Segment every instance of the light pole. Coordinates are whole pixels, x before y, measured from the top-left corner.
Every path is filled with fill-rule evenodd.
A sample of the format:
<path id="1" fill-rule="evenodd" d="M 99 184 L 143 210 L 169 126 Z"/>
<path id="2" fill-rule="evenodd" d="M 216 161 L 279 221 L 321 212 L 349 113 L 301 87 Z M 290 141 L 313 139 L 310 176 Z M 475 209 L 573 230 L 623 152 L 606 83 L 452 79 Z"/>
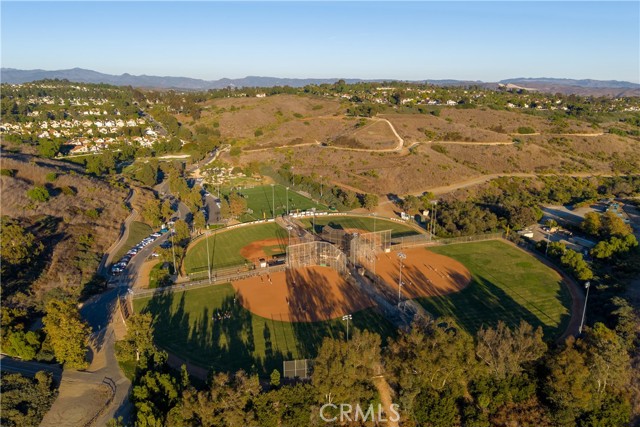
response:
<path id="1" fill-rule="evenodd" d="M 171 230 L 171 235 L 172 249 L 173 259 L 174 273 L 177 277 L 177 270 L 175 256 L 175 249 L 174 240 L 175 228 Z"/>
<path id="2" fill-rule="evenodd" d="M 323 176 L 320 176 L 321 180 L 321 186 L 320 197 L 322 200 L 323 194 Z"/>
<path id="3" fill-rule="evenodd" d="M 585 283 L 586 293 L 584 305 L 582 318 L 581 323 L 579 329 L 579 333 L 581 334 L 583 329 L 585 317 L 589 290 L 590 286 L 590 282 L 589 281 Z"/>
<path id="4" fill-rule="evenodd" d="M 292 186 L 295 186 L 294 172 L 293 171 L 294 167 L 292 165 L 290 169 L 291 171 L 291 178 Z"/>
<path id="5" fill-rule="evenodd" d="M 344 315 L 342 318 L 342 320 L 347 322 L 347 326 L 346 341 L 350 340 L 349 339 L 349 320 L 353 319 L 351 314 L 347 314 L 349 315 Z"/>
<path id="6" fill-rule="evenodd" d="M 398 308 L 400 308 L 401 296 L 402 278 L 402 274 L 403 260 L 406 259 L 406 254 L 402 252 L 399 252 L 398 255 L 397 255 L 400 261 L 400 269 L 398 287 Z"/>
<path id="7" fill-rule="evenodd" d="M 274 184 L 271 184 L 272 188 L 272 215 L 275 220 L 275 188 Z"/>
<path id="8" fill-rule="evenodd" d="M 432 208 L 433 214 L 431 220 L 431 228 L 430 237 L 433 238 L 436 224 L 437 206 L 438 201 L 436 200 L 431 202 L 433 209 Z"/>
<path id="9" fill-rule="evenodd" d="M 287 217 L 289 214 L 289 204 L 288 193 L 289 187 L 286 187 L 286 205 Z"/>
<path id="10" fill-rule="evenodd" d="M 211 283 L 211 273 L 210 258 L 208 242 L 208 235 L 205 234 L 205 240 L 207 251 L 208 272 L 208 275 L 209 283 Z"/>

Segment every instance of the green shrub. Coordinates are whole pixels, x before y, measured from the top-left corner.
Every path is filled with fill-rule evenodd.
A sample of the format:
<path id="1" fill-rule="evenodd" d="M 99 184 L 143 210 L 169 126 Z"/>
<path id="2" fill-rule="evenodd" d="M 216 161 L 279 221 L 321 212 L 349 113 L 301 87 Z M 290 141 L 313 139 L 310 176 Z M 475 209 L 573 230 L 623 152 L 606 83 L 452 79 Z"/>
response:
<path id="1" fill-rule="evenodd" d="M 0 168 L 0 175 L 3 176 L 8 176 L 12 177 L 15 176 L 15 170 L 2 168 L 1 170 Z"/>
<path id="2" fill-rule="evenodd" d="M 100 216 L 99 212 L 95 209 L 86 209 L 84 213 L 86 216 L 92 219 L 96 219 Z"/>
<path id="3" fill-rule="evenodd" d="M 31 190 L 27 190 L 27 196 L 32 200 L 38 202 L 44 202 L 48 201 L 50 197 L 49 193 L 46 188 L 38 186 L 34 186 Z"/>
<path id="4" fill-rule="evenodd" d="M 523 126 L 518 128 L 517 131 L 520 134 L 532 134 L 536 133 L 535 129 L 534 129 L 530 127 Z"/>
<path id="5" fill-rule="evenodd" d="M 255 138 L 256 137 L 259 137 L 263 135 L 263 131 L 261 129 L 257 129 L 254 133 Z"/>
<path id="6" fill-rule="evenodd" d="M 63 194 L 71 196 L 77 194 L 76 190 L 68 186 L 60 187 Z"/>
<path id="7" fill-rule="evenodd" d="M 45 178 L 48 182 L 52 182 L 56 180 L 58 175 L 54 172 L 51 172 L 46 174 Z"/>
<path id="8" fill-rule="evenodd" d="M 432 146 L 431 144 L 431 149 L 439 153 L 444 154 L 448 154 L 448 150 L 443 145 L 439 144 L 433 144 Z"/>

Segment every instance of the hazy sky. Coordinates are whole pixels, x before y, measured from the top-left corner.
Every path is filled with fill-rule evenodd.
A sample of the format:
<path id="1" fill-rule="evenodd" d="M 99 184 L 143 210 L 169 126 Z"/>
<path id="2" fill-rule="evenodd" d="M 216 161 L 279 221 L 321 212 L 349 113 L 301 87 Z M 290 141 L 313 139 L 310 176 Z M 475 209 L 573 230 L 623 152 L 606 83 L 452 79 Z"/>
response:
<path id="1" fill-rule="evenodd" d="M 243 77 L 249 75 L 284 77 L 332 77 L 419 79 L 462 79 L 492 81 L 513 77 L 556 77 L 640 81 L 640 2 L 349 2 L 235 2 L 108 2 L 9 2 L 2 0 L 1 5 L 2 67 L 51 70 L 79 67 L 115 74 L 121 73 L 182 76 L 210 79 Z"/>

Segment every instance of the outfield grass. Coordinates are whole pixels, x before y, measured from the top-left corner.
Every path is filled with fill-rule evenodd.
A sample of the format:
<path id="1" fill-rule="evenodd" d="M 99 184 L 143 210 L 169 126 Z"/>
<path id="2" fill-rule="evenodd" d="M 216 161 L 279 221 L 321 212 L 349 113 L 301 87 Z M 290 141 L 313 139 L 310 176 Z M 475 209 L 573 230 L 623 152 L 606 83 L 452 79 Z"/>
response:
<path id="1" fill-rule="evenodd" d="M 419 234 L 415 229 L 404 224 L 379 218 L 354 216 L 324 216 L 315 218 L 315 229 L 316 233 L 320 233 L 325 225 L 330 225 L 335 228 L 341 229 L 348 228 L 353 228 L 372 231 L 392 230 L 392 237 L 401 237 Z M 309 231 L 313 228 L 313 218 L 305 218 L 300 220 Z"/>
<path id="2" fill-rule="evenodd" d="M 194 245 L 189 247 L 184 262 L 185 269 L 188 274 L 199 271 L 207 270 L 207 254 L 206 241 L 208 241 L 212 269 L 242 264 L 247 261 L 240 253 L 240 249 L 254 241 L 279 238 L 281 250 L 272 247 L 268 250 L 273 253 L 284 253 L 287 240 L 287 231 L 275 223 L 265 223 L 261 224 L 244 226 L 229 230 L 216 232 L 207 239 L 199 239 Z"/>
<path id="3" fill-rule="evenodd" d="M 153 229 L 148 225 L 144 223 L 136 221 L 133 221 L 130 226 L 128 238 L 115 255 L 113 259 L 115 263 L 123 256 L 132 248 L 142 241 L 146 237 L 153 233 Z"/>
<path id="4" fill-rule="evenodd" d="M 340 320 L 310 323 L 300 322 L 283 322 L 276 319 L 268 319 L 253 314 L 234 301 L 235 292 L 230 283 L 134 300 L 135 312 L 148 311 L 154 315 L 154 336 L 157 344 L 168 351 L 199 365 L 221 371 L 235 371 L 240 369 L 266 376 L 274 369 L 282 370 L 282 361 L 300 358 L 314 357 L 324 337 L 339 338 L 346 332 L 346 323 Z M 395 328 L 371 308 L 354 314 L 350 326 L 375 332 L 386 338 L 395 334 Z M 219 320 L 215 318 L 217 312 L 230 313 L 230 318 Z"/>
<path id="5" fill-rule="evenodd" d="M 461 262 L 468 268 L 472 275 L 472 283 L 460 292 L 445 296 L 420 299 L 419 302 L 432 314 L 452 316 L 464 328 L 474 335 L 481 326 L 495 326 L 500 319 L 510 326 L 516 325 L 523 319 L 535 327 L 542 326 L 546 339 L 551 339 L 560 334 L 569 320 L 571 303 L 570 296 L 558 273 L 543 264 L 530 255 L 510 245 L 500 241 L 485 241 L 428 248 L 434 252 L 448 256 Z"/>
<path id="6" fill-rule="evenodd" d="M 286 187 L 279 185 L 275 185 L 272 192 L 272 185 L 265 185 L 239 190 L 239 192 L 245 196 L 249 208 L 253 213 L 248 213 L 242 216 L 239 220 L 245 222 L 274 217 L 273 211 L 275 205 L 275 216 L 281 215 L 286 213 L 287 205 L 287 192 Z M 327 206 L 315 203 L 314 201 L 296 192 L 290 188 L 288 192 L 289 206 L 289 211 L 294 212 L 297 210 L 307 210 L 314 207 L 320 210 L 328 210 Z M 224 194 L 228 194 L 229 190 L 227 189 Z"/>

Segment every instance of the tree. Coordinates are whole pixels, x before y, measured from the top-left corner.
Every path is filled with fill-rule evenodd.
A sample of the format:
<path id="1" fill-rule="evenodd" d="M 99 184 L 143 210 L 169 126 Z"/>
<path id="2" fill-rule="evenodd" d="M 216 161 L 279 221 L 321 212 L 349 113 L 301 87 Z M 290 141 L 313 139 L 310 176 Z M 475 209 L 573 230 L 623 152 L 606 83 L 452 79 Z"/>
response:
<path id="1" fill-rule="evenodd" d="M 193 221 L 193 225 L 194 229 L 200 231 L 205 229 L 206 227 L 206 220 L 203 212 L 199 210 L 194 214 Z"/>
<path id="2" fill-rule="evenodd" d="M 632 233 L 631 227 L 627 224 L 619 217 L 615 213 L 611 212 L 607 212 L 603 215 L 602 220 L 601 235 L 604 237 L 624 237 Z"/>
<path id="3" fill-rule="evenodd" d="M 569 338 L 563 349 L 548 359 L 547 364 L 549 373 L 545 381 L 544 389 L 549 400 L 553 406 L 555 418 L 562 425 L 575 425 L 575 419 L 593 407 L 593 395 L 594 391 L 590 373 L 584 356 L 575 346 L 575 339 Z"/>
<path id="4" fill-rule="evenodd" d="M 46 188 L 39 186 L 34 186 L 34 187 L 28 190 L 27 191 L 27 196 L 32 200 L 36 202 L 45 202 L 49 200 L 50 196 L 48 191 Z"/>
<path id="5" fill-rule="evenodd" d="M 147 186 L 152 186 L 156 184 L 157 178 L 157 170 L 149 163 L 145 163 L 135 172 L 135 179 Z"/>
<path id="6" fill-rule="evenodd" d="M 363 207 L 368 210 L 373 210 L 378 204 L 378 196 L 374 194 L 369 194 L 369 193 L 364 195 L 363 200 Z"/>
<path id="7" fill-rule="evenodd" d="M 37 258 L 43 249 L 43 244 L 37 241 L 34 235 L 23 228 L 20 225 L 3 220 L 2 226 L 0 230 L 0 236 L 2 244 L 0 246 L 0 253 L 3 263 L 8 263 L 14 265 L 19 265 L 28 263 Z"/>
<path id="8" fill-rule="evenodd" d="M 184 220 L 180 219 L 181 220 L 176 221 L 174 225 L 175 234 L 174 237 L 174 241 L 176 245 L 185 247 L 189 242 L 191 236 L 188 224 Z"/>
<path id="9" fill-rule="evenodd" d="M 581 223 L 581 227 L 585 233 L 595 236 L 599 235 L 602 225 L 601 219 L 599 214 L 595 212 L 589 212 L 585 214 L 583 222 Z"/>
<path id="10" fill-rule="evenodd" d="M 119 359 L 126 361 L 135 361 L 143 369 L 147 369 L 149 361 L 153 360 L 157 366 L 164 361 L 165 357 L 164 353 L 158 351 L 153 342 L 153 320 L 150 313 L 143 314 L 133 314 L 127 321 L 127 333 L 123 340 L 118 343 L 117 352 Z"/>
<path id="11" fill-rule="evenodd" d="M 582 281 L 589 280 L 593 278 L 593 273 L 586 262 L 581 254 L 568 248 L 561 257 L 560 260 L 562 264 L 570 269 L 576 278 Z"/>
<path id="12" fill-rule="evenodd" d="M 247 202 L 245 198 L 240 194 L 236 192 L 229 193 L 229 205 L 230 213 L 231 217 L 236 218 L 244 214 L 247 210 Z"/>
<path id="13" fill-rule="evenodd" d="M 12 374 L 4 373 L 0 379 L 0 393 L 2 397 L 0 404 L 1 421 L 3 426 L 10 427 L 36 426 L 40 424 L 46 412 L 48 411 L 56 396 L 51 375 L 43 371 L 39 371 L 35 375 L 33 379 L 17 374 Z"/>
<path id="14" fill-rule="evenodd" d="M 142 213 L 142 215 L 146 222 L 150 224 L 155 227 L 159 226 L 163 221 L 163 217 L 161 212 L 160 203 L 158 199 L 152 198 L 147 201 L 144 206 Z"/>
<path id="15" fill-rule="evenodd" d="M 271 374 L 270 377 L 270 383 L 271 387 L 276 388 L 280 387 L 280 376 L 281 378 L 280 372 L 276 369 L 274 369 Z"/>
<path id="16" fill-rule="evenodd" d="M 162 218 L 164 222 L 166 222 L 170 220 L 173 216 L 175 212 L 169 200 L 164 200 L 161 206 L 161 210 L 160 215 Z"/>
<path id="17" fill-rule="evenodd" d="M 538 327 L 535 331 L 528 322 L 521 321 L 518 327 L 513 330 L 509 329 L 504 322 L 499 321 L 496 329 L 490 328 L 482 328 L 478 331 L 477 338 L 476 355 L 489 369 L 491 375 L 498 379 L 503 379 L 510 375 L 517 374 L 521 372 L 525 363 L 534 361 L 540 358 L 546 350 L 546 345 L 543 340 L 542 328 Z"/>
<path id="18" fill-rule="evenodd" d="M 312 381 L 321 399 L 331 395 L 334 401 L 344 403 L 353 403 L 370 401 L 376 397 L 377 393 L 370 380 L 372 376 L 379 374 L 380 364 L 380 336 L 366 331 L 361 332 L 356 329 L 348 342 L 341 339 L 335 339 L 325 338 L 315 361 Z"/>
<path id="19" fill-rule="evenodd" d="M 608 328 L 602 323 L 596 323 L 593 328 L 588 330 L 585 339 L 580 342 L 580 346 L 583 352 L 586 356 L 586 363 L 590 373 L 590 377 L 593 382 L 596 394 L 601 400 L 607 392 L 619 392 L 625 390 L 628 384 L 630 376 L 630 360 L 623 340 L 612 330 Z"/>
<path id="20" fill-rule="evenodd" d="M 540 209 L 527 206 L 512 206 L 508 208 L 509 225 L 516 230 L 521 229 L 529 225 L 534 224 L 542 218 L 542 213 Z"/>
<path id="21" fill-rule="evenodd" d="M 58 153 L 60 149 L 60 144 L 58 141 L 50 140 L 41 140 L 38 145 L 38 153 L 42 156 L 47 158 L 51 158 L 55 157 Z"/>
<path id="22" fill-rule="evenodd" d="M 400 390 L 400 406 L 410 417 L 413 413 L 419 425 L 434 423 L 439 419 L 450 420 L 452 415 L 450 402 L 463 395 L 468 383 L 477 373 L 478 365 L 474 356 L 473 342 L 470 336 L 455 328 L 451 319 L 443 318 L 436 321 L 426 321 L 414 324 L 409 332 L 401 334 L 398 339 L 389 344 L 385 364 L 392 379 L 397 383 Z M 444 400 L 437 402 L 437 396 L 441 392 Z M 423 411 L 418 413 L 419 407 L 424 407 Z"/>
<path id="23" fill-rule="evenodd" d="M 44 328 L 56 358 L 59 362 L 72 369 L 85 369 L 88 365 L 85 356 L 86 343 L 91 330 L 87 323 L 81 320 L 77 306 L 70 300 L 65 300 L 51 299 L 46 305 L 46 314 L 43 320 Z"/>

